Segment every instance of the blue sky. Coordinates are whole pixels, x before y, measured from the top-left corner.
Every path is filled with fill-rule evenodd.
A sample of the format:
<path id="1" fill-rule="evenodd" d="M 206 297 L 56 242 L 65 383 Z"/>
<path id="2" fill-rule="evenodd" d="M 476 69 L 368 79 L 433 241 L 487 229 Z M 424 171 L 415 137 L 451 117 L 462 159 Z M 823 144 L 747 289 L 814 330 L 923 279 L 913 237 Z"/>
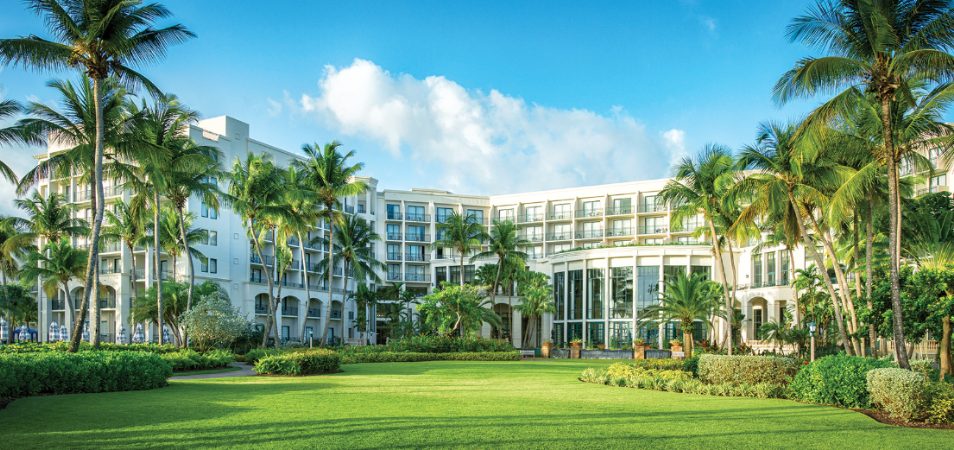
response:
<path id="1" fill-rule="evenodd" d="M 772 102 L 771 89 L 778 77 L 811 50 L 788 41 L 783 32 L 791 18 L 807 9 L 808 2 L 696 1 L 666 2 L 253 2 L 164 0 L 176 19 L 198 34 L 198 39 L 171 48 L 165 61 L 141 69 L 163 89 L 176 94 L 205 117 L 227 114 L 250 123 L 252 137 L 295 152 L 303 143 L 342 140 L 367 166 L 366 172 L 390 188 L 437 187 L 471 193 L 500 193 L 667 176 L 670 162 L 713 141 L 735 148 L 751 141 L 759 121 L 793 119 L 805 113 L 817 100 L 798 101 L 780 108 Z M 14 67 L 0 71 L 0 93 L 5 99 L 55 101 L 44 82 L 61 74 L 35 74 Z M 41 20 L 17 3 L 5 2 L 0 15 L 0 35 L 45 34 Z"/>

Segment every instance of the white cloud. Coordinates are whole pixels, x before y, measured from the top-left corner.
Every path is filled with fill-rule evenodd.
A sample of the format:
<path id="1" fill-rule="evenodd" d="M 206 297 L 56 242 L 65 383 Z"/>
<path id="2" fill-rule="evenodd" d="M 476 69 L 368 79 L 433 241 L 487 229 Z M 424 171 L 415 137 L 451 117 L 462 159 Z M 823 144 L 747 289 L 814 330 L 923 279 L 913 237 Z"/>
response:
<path id="1" fill-rule="evenodd" d="M 339 68 L 328 66 L 318 85 L 318 95 L 303 94 L 299 101 L 300 112 L 315 117 L 332 131 L 349 136 L 358 136 L 379 143 L 395 158 L 411 158 L 430 176 L 425 181 L 415 183 L 473 193 L 499 193 L 662 177 L 667 173 L 669 161 L 685 153 L 684 132 L 676 129 L 661 133 L 647 132 L 645 125 L 615 106 L 606 114 L 580 109 L 562 109 L 527 103 L 522 99 L 493 90 L 488 93 L 468 89 L 442 76 L 429 76 L 421 80 L 405 74 L 392 74 L 370 61 L 357 59 L 350 66 Z M 382 179 L 399 174 L 374 174 Z"/>
<path id="2" fill-rule="evenodd" d="M 717 31 L 717 22 L 714 18 L 707 16 L 699 16 L 699 22 L 707 31 L 711 33 Z"/>
<path id="3" fill-rule="evenodd" d="M 683 130 L 673 128 L 662 133 L 663 140 L 670 153 L 670 166 L 678 162 L 684 157 L 688 155 L 685 143 L 685 131 Z"/>

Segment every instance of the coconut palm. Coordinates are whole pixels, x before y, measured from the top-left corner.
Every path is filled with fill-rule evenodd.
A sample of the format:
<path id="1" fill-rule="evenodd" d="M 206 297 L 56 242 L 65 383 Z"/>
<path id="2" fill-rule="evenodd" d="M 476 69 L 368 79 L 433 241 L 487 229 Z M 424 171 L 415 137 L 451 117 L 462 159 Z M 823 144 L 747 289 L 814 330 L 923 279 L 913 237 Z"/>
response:
<path id="1" fill-rule="evenodd" d="M 705 220 L 717 272 L 721 278 L 726 310 L 732 310 L 735 302 L 735 280 L 730 283 L 725 266 L 722 245 L 731 245 L 727 239 L 722 239 L 722 234 L 728 227 L 731 217 L 738 217 L 732 210 L 736 207 L 730 203 L 728 194 L 737 174 L 735 163 L 730 150 L 726 147 L 716 144 L 711 144 L 706 147 L 696 160 L 686 157 L 674 167 L 674 176 L 659 193 L 660 198 L 672 206 L 672 223 L 680 224 L 685 220 L 701 214 Z M 732 328 L 732 316 L 725 316 L 727 321 L 725 343 L 730 355 L 733 351 Z M 733 251 L 730 246 L 728 260 L 734 261 Z M 732 270 L 734 279 L 736 271 Z"/>
<path id="2" fill-rule="evenodd" d="M 103 107 L 103 86 L 107 79 L 114 78 L 130 86 L 143 85 L 153 92 L 159 91 L 149 80 L 131 67 L 130 63 L 142 63 L 160 59 L 169 44 L 183 41 L 194 35 L 179 24 L 158 28 L 152 26 L 155 21 L 169 16 L 170 12 L 160 4 L 143 4 L 139 1 L 107 0 L 68 1 L 62 0 L 29 0 L 30 8 L 45 19 L 46 24 L 54 39 L 50 40 L 34 35 L 9 39 L 0 39 L 0 62 L 28 67 L 40 71 L 76 68 L 91 79 L 95 114 L 95 132 L 93 160 L 93 183 L 96 199 L 104 199 L 104 158 L 106 143 L 106 120 Z M 105 204 L 99 200 L 95 205 L 90 237 L 90 249 L 85 278 L 83 303 L 87 303 L 96 286 L 96 268 L 99 255 L 99 244 Z M 69 351 L 77 351 L 79 342 L 78 333 L 74 333 Z"/>
<path id="3" fill-rule="evenodd" d="M 63 238 L 83 236 L 88 230 L 85 221 L 72 217 L 74 207 L 66 202 L 64 196 L 52 192 L 44 196 L 35 191 L 32 196 L 25 198 L 19 198 L 15 200 L 16 206 L 25 212 L 27 216 L 25 220 L 26 226 L 24 233 L 32 240 L 43 239 L 43 243 L 57 242 Z"/>
<path id="4" fill-rule="evenodd" d="M 4 100 L 0 102 L 0 121 L 13 117 L 20 111 L 20 105 L 14 101 L 10 100 Z M 12 128 L 4 128 L 0 129 L 0 144 L 12 143 L 19 140 L 15 130 Z M 18 179 L 13 170 L 4 162 L 0 160 L 0 177 L 6 178 L 11 183 L 17 184 Z"/>
<path id="5" fill-rule="evenodd" d="M 12 283 L 0 285 L 0 316 L 9 318 L 11 323 L 28 323 L 37 319 L 38 312 L 37 301 L 28 288 L 22 284 L 16 284 Z M 10 327 L 7 336 L 0 337 L 0 341 L 5 339 L 8 342 L 12 342 L 14 335 L 14 327 Z"/>
<path id="6" fill-rule="evenodd" d="M 85 318 L 83 311 L 75 308 L 69 291 L 69 282 L 75 279 L 82 279 L 85 266 L 86 252 L 74 248 L 66 238 L 46 244 L 42 250 L 31 252 L 21 269 L 20 276 L 24 283 L 32 284 L 38 282 L 48 297 L 53 298 L 57 297 L 57 292 L 60 288 L 65 295 L 66 303 L 70 310 L 74 311 L 76 321 L 80 322 L 80 331 Z"/>
<path id="7" fill-rule="evenodd" d="M 322 340 L 330 327 L 329 319 L 333 294 L 334 250 L 335 238 L 334 225 L 343 223 L 344 216 L 340 210 L 341 198 L 360 194 L 368 188 L 365 181 L 355 178 L 364 167 L 363 163 L 350 164 L 349 160 L 356 154 L 353 150 L 342 154 L 339 149 L 342 145 L 335 140 L 321 147 L 317 144 L 303 146 L 302 150 L 306 157 L 305 161 L 294 161 L 296 166 L 317 197 L 317 202 L 324 207 L 318 213 L 329 228 L 329 249 L 327 259 L 328 300 L 325 304 L 321 318 Z"/>
<path id="8" fill-rule="evenodd" d="M 294 237 L 298 244 L 302 281 L 306 294 L 298 308 L 306 310 L 311 298 L 309 272 L 313 269 L 307 265 L 309 261 L 306 254 L 306 247 L 312 244 L 310 239 L 306 239 L 316 227 L 316 225 L 320 219 L 317 207 L 317 197 L 306 181 L 297 167 L 293 166 L 285 170 L 284 188 L 281 201 L 285 208 L 285 213 L 282 217 L 281 226 L 287 228 L 286 233 Z M 304 340 L 305 334 L 305 321 L 300 321 L 298 335 Z"/>
<path id="9" fill-rule="evenodd" d="M 683 335 L 683 341 L 686 355 L 691 357 L 694 345 L 692 334 L 694 323 L 698 321 L 708 326 L 712 316 L 725 317 L 724 310 L 720 303 L 719 298 L 721 294 L 719 285 L 708 280 L 705 274 L 694 274 L 688 275 L 682 271 L 667 281 L 665 290 L 662 294 L 660 303 L 646 308 L 640 319 L 641 325 L 675 322 L 679 322 Z"/>
<path id="10" fill-rule="evenodd" d="M 442 238 L 435 243 L 440 247 L 453 249 L 460 255 L 459 272 L 460 279 L 459 282 L 460 286 L 464 286 L 464 262 L 466 257 L 481 248 L 481 240 L 485 238 L 486 233 L 482 225 L 468 216 L 465 216 L 454 210 L 443 223 L 438 224 L 438 228 L 442 233 Z"/>
<path id="11" fill-rule="evenodd" d="M 905 351 L 899 276 L 900 252 L 900 203 L 898 166 L 902 156 L 898 151 L 895 132 L 891 119 L 897 110 L 903 109 L 909 84 L 918 79 L 946 82 L 954 77 L 954 57 L 949 52 L 954 34 L 954 15 L 947 0 L 861 0 L 855 1 L 844 0 L 836 2 L 820 2 L 805 14 L 794 19 L 788 28 L 788 37 L 825 51 L 827 56 L 803 58 L 780 78 L 774 89 L 775 97 L 781 104 L 797 96 L 813 96 L 820 92 L 841 91 L 811 114 L 825 123 L 858 100 L 862 92 L 870 93 L 877 98 L 882 124 L 882 151 L 888 171 L 890 276 L 894 339 L 900 367 L 910 367 Z"/>
<path id="12" fill-rule="evenodd" d="M 502 221 L 494 220 L 493 226 L 486 237 L 488 249 L 472 256 L 470 260 L 473 262 L 480 258 L 497 257 L 496 272 L 491 288 L 490 297 L 490 303 L 494 304 L 498 287 L 500 283 L 502 270 L 505 265 L 516 266 L 523 266 L 528 256 L 522 249 L 529 245 L 529 241 L 519 236 L 517 226 L 511 221 Z M 508 312 L 512 307 L 510 299 L 508 295 Z M 512 328 L 508 316 L 507 321 L 507 329 Z M 511 341 L 514 337 L 510 335 Z"/>
<path id="13" fill-rule="evenodd" d="M 932 272 L 940 290 L 950 299 L 954 299 L 954 212 L 947 211 L 937 217 L 931 217 L 927 214 L 915 214 L 911 222 L 915 222 L 915 232 L 904 249 L 905 253 L 915 261 L 922 272 Z M 952 315 L 954 315 L 954 302 L 948 300 L 946 305 L 940 305 L 935 312 L 941 315 L 942 330 L 939 348 L 941 381 L 945 375 L 953 373 L 951 349 L 952 331 Z"/>
<path id="14" fill-rule="evenodd" d="M 7 284 L 7 276 L 17 276 L 19 269 L 20 263 L 26 256 L 29 250 L 33 249 L 35 241 L 30 239 L 24 232 L 25 224 L 22 219 L 15 217 L 7 217 L 0 215 L 0 284 Z"/>
<path id="15" fill-rule="evenodd" d="M 270 229 L 270 219 L 282 214 L 281 198 L 283 186 L 281 172 L 267 155 L 256 155 L 248 152 L 244 160 L 236 159 L 233 163 L 229 179 L 227 200 L 234 212 L 241 218 L 252 244 L 252 249 L 263 268 L 268 286 L 269 294 L 269 314 L 266 320 L 266 329 L 269 329 L 274 318 L 277 304 L 274 279 L 262 250 L 265 235 Z M 268 338 L 268 332 L 263 335 L 262 347 L 266 345 Z M 275 345 L 280 344 L 276 338 Z"/>
<path id="16" fill-rule="evenodd" d="M 106 224 L 103 229 L 102 237 L 109 242 L 116 242 L 125 246 L 129 256 L 130 260 L 127 265 L 133 268 L 130 274 L 130 286 L 135 286 L 136 277 L 135 260 L 134 254 L 136 245 L 143 241 L 146 235 L 144 219 L 141 215 L 134 213 L 133 209 L 125 202 L 120 202 L 115 205 L 114 210 L 107 210 L 105 218 Z"/>
<path id="17" fill-rule="evenodd" d="M 519 287 L 519 293 L 521 297 L 521 304 L 517 306 L 517 310 L 521 312 L 521 316 L 528 318 L 528 324 L 523 341 L 523 348 L 536 348 L 537 323 L 545 314 L 555 312 L 556 308 L 553 299 L 553 289 L 549 283 L 547 275 L 537 272 L 525 272 L 520 276 Z"/>

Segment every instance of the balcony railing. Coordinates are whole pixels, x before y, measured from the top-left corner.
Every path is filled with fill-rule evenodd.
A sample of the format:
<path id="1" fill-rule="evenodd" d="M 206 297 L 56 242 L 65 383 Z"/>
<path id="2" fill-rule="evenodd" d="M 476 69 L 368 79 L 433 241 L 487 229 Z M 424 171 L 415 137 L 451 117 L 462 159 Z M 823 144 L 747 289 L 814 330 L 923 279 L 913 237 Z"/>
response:
<path id="1" fill-rule="evenodd" d="M 405 253 L 405 261 L 414 262 L 427 262 L 429 259 L 429 254 L 423 253 Z"/>
<path id="2" fill-rule="evenodd" d="M 266 314 L 268 313 L 268 309 L 266 305 L 262 305 L 256 304 L 255 307 L 255 314 Z"/>
<path id="3" fill-rule="evenodd" d="M 341 319 L 342 315 L 342 312 L 339 310 L 332 310 L 331 313 L 330 318 L 333 319 Z"/>
<path id="4" fill-rule="evenodd" d="M 389 281 L 402 281 L 402 274 L 399 272 L 388 272 L 386 277 L 388 282 Z"/>
<path id="5" fill-rule="evenodd" d="M 544 220 L 544 215 L 541 213 L 535 213 L 533 214 L 527 214 L 519 216 L 519 222 L 522 223 L 538 222 Z"/>
<path id="6" fill-rule="evenodd" d="M 603 230 L 586 230 L 584 231 L 580 231 L 576 233 L 576 239 L 583 239 L 602 238 L 604 234 Z"/>
<path id="7" fill-rule="evenodd" d="M 606 209 L 606 215 L 610 216 L 613 215 L 625 215 L 632 214 L 633 210 L 631 206 L 626 206 L 622 207 L 614 207 Z"/>
<path id="8" fill-rule="evenodd" d="M 931 193 L 945 192 L 949 192 L 950 188 L 946 185 L 939 185 L 935 186 L 931 186 L 927 188 L 920 188 L 916 190 L 916 195 L 919 196 Z"/>
<path id="9" fill-rule="evenodd" d="M 98 301 L 99 308 L 104 309 L 112 309 L 116 308 L 116 299 L 112 297 L 100 297 Z"/>
<path id="10" fill-rule="evenodd" d="M 259 276 L 250 276 L 249 282 L 257 284 L 267 284 L 267 281 L 265 277 Z"/>
<path id="11" fill-rule="evenodd" d="M 52 299 L 51 302 L 51 309 L 55 311 L 61 310 L 65 310 L 65 306 L 66 304 L 65 300 L 61 299 Z"/>
<path id="12" fill-rule="evenodd" d="M 254 264 L 258 264 L 261 265 L 262 263 L 262 259 L 257 255 L 251 255 L 250 258 L 250 262 Z M 269 255 L 264 255 L 265 266 L 266 265 L 272 265 L 273 263 L 273 257 Z"/>
<path id="13" fill-rule="evenodd" d="M 294 281 L 290 281 L 286 279 L 283 279 L 281 285 L 287 287 L 297 288 L 301 289 L 304 288 L 304 284 L 300 282 Z"/>
<path id="14" fill-rule="evenodd" d="M 569 232 L 564 232 L 562 233 L 552 233 L 548 235 L 547 240 L 552 241 L 567 240 L 571 240 L 573 235 Z"/>
<path id="15" fill-rule="evenodd" d="M 633 234 L 633 228 L 629 227 L 630 228 L 612 228 L 607 231 L 607 236 L 611 237 L 632 236 Z"/>
<path id="16" fill-rule="evenodd" d="M 422 222 L 430 222 L 430 215 L 426 214 L 410 213 L 405 214 L 405 221 Z"/>
<path id="17" fill-rule="evenodd" d="M 430 242 L 430 235 L 426 233 L 407 233 L 405 237 L 405 241 L 418 242 Z"/>
<path id="18" fill-rule="evenodd" d="M 640 205 L 639 210 L 640 213 L 663 212 L 667 211 L 667 207 L 665 203 L 645 203 Z"/>
<path id="19" fill-rule="evenodd" d="M 572 219 L 573 215 L 573 211 L 563 211 L 557 212 L 555 211 L 550 213 L 549 218 L 550 221 L 559 220 L 568 220 Z"/>
<path id="20" fill-rule="evenodd" d="M 578 218 L 597 217 L 601 217 L 603 212 L 602 208 L 597 208 L 595 209 L 585 209 L 576 211 L 576 217 Z"/>
<path id="21" fill-rule="evenodd" d="M 543 235 L 541 234 L 534 234 L 532 235 L 520 235 L 520 238 L 525 240 L 529 242 L 539 242 L 543 241 Z"/>
<path id="22" fill-rule="evenodd" d="M 665 225 L 645 226 L 646 225 L 638 227 L 638 232 L 640 235 L 647 234 L 663 234 L 668 233 L 669 229 L 669 225 Z"/>
<path id="23" fill-rule="evenodd" d="M 387 261 L 400 261 L 402 260 L 400 252 L 388 252 L 386 258 Z"/>
<path id="24" fill-rule="evenodd" d="M 387 213 L 387 220 L 394 220 L 398 221 L 403 219 L 403 215 L 399 212 L 389 211 Z"/>
<path id="25" fill-rule="evenodd" d="M 282 308 L 281 312 L 283 316 L 297 316 L 298 314 L 299 309 L 296 304 L 295 306 L 290 305 Z"/>
<path id="26" fill-rule="evenodd" d="M 405 281 L 412 282 L 428 282 L 430 279 L 430 275 L 425 273 L 406 273 L 404 279 Z"/>
<path id="27" fill-rule="evenodd" d="M 402 237 L 401 233 L 387 233 L 386 238 L 388 240 L 397 241 L 401 241 Z"/>
<path id="28" fill-rule="evenodd" d="M 321 316 L 321 308 L 309 308 L 307 311 L 307 317 L 316 318 L 320 318 Z"/>

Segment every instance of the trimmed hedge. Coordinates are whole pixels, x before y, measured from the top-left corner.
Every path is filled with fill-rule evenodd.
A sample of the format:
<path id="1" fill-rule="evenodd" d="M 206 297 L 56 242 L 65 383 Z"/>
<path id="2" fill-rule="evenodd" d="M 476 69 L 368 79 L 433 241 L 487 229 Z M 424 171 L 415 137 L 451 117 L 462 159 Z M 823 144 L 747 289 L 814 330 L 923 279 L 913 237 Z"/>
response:
<path id="1" fill-rule="evenodd" d="M 417 336 L 390 341 L 386 346 L 372 346 L 363 348 L 374 350 L 381 348 L 389 352 L 449 353 L 474 352 L 505 352 L 514 350 L 513 346 L 505 340 L 496 340 L 477 337 Z"/>
<path id="2" fill-rule="evenodd" d="M 180 349 L 174 345 L 170 344 L 159 345 L 157 344 L 127 344 L 101 343 L 99 348 L 95 349 L 92 345 L 85 341 L 80 343 L 79 351 L 136 351 L 161 354 L 179 351 Z M 50 343 L 18 343 L 14 344 L 0 345 L 0 354 L 13 353 L 33 353 L 56 352 L 67 352 L 70 342 L 62 341 Z"/>
<path id="3" fill-rule="evenodd" d="M 172 375 L 171 367 L 156 354 L 144 352 L 128 352 L 92 351 L 73 353 L 53 351 L 12 354 L 0 354 L 0 398 L 15 398 L 41 394 L 85 393 L 153 389 L 167 385 L 166 379 Z"/>
<path id="4" fill-rule="evenodd" d="M 684 360 L 664 358 L 666 359 L 638 359 L 626 364 L 639 368 L 659 370 L 685 370 L 685 364 Z"/>
<path id="5" fill-rule="evenodd" d="M 464 352 L 442 353 L 402 352 L 348 353 L 342 355 L 342 364 L 369 363 L 394 362 L 448 361 L 515 361 L 520 360 L 520 353 L 515 351 L 507 352 Z"/>
<path id="6" fill-rule="evenodd" d="M 926 378 L 920 373 L 898 368 L 882 368 L 871 370 L 866 374 L 867 386 L 871 402 L 885 412 L 894 419 L 905 421 L 911 421 L 920 418 L 925 406 L 926 400 L 925 392 Z"/>
<path id="7" fill-rule="evenodd" d="M 710 384 L 756 385 L 764 383 L 774 385 L 787 385 L 798 370 L 798 365 L 792 358 L 772 356 L 734 356 L 710 354 L 704 354 L 699 356 L 697 364 L 697 375 L 701 381 Z"/>
<path id="8" fill-rule="evenodd" d="M 820 358 L 804 367 L 799 371 L 790 385 L 794 399 L 821 404 L 829 404 L 852 408 L 867 408 L 871 406 L 870 398 L 867 387 L 867 373 L 875 369 L 891 367 L 892 363 L 888 361 L 869 358 L 838 354 Z"/>
<path id="9" fill-rule="evenodd" d="M 626 369 L 617 367 L 614 371 L 615 364 L 607 369 L 586 369 L 580 376 L 580 381 L 615 386 L 704 395 L 766 398 L 786 398 L 786 387 L 782 385 L 774 385 L 769 383 L 747 384 L 732 384 L 728 383 L 708 384 L 692 377 L 690 372 L 675 370 L 658 370 L 642 369 L 622 364 Z M 623 376 L 614 376 L 622 372 L 629 372 Z"/>
<path id="10" fill-rule="evenodd" d="M 929 403 L 924 414 L 924 419 L 928 422 L 938 424 L 954 424 L 954 385 L 946 382 L 929 382 L 926 387 L 925 393 Z"/>
<path id="11" fill-rule="evenodd" d="M 204 353 L 199 353 L 190 349 L 186 349 L 158 355 L 172 367 L 173 371 L 201 370 L 219 368 L 225 367 L 232 363 L 235 359 L 233 354 L 226 350 L 214 350 Z"/>
<path id="12" fill-rule="evenodd" d="M 254 367 L 255 373 L 274 375 L 291 375 L 296 376 L 329 373 L 333 373 L 339 370 L 341 359 L 336 352 L 326 349 L 315 349 L 306 351 L 292 352 L 264 356 L 258 360 Z"/>

